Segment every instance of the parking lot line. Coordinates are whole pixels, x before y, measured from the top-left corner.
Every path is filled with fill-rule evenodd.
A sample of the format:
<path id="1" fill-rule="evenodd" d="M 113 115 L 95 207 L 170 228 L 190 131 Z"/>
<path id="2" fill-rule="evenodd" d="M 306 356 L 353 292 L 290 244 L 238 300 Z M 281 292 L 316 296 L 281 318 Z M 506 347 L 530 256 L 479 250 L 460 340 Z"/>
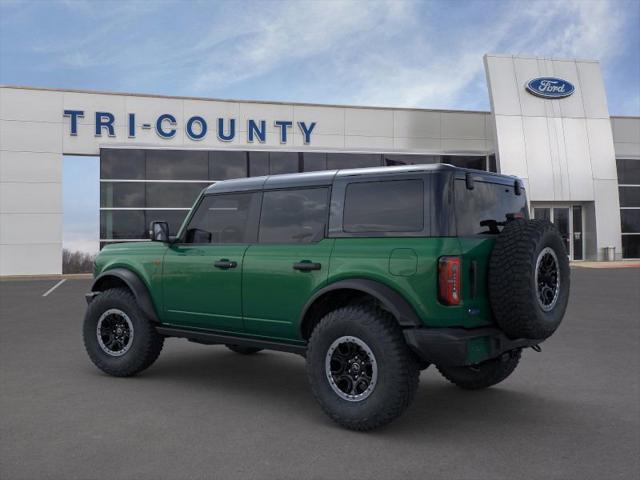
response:
<path id="1" fill-rule="evenodd" d="M 44 293 L 43 292 L 42 297 L 46 297 L 51 293 L 57 288 L 65 282 L 66 282 L 66 279 L 62 279 L 52 287 Z"/>

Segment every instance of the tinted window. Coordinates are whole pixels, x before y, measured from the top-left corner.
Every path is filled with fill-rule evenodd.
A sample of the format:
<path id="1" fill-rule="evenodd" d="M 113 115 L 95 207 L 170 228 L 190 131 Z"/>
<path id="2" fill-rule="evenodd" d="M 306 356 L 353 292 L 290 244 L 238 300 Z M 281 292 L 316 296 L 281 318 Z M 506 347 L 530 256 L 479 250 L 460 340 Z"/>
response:
<path id="1" fill-rule="evenodd" d="M 151 221 L 166 221 L 169 226 L 169 231 L 171 236 L 177 235 L 184 220 L 189 212 L 189 210 L 147 210 L 145 213 L 145 224 L 148 231 Z M 147 238 L 148 234 L 144 237 Z"/>
<path id="2" fill-rule="evenodd" d="M 465 180 L 456 180 L 455 185 L 457 233 L 461 236 L 485 233 L 491 233 L 489 225 L 483 225 L 479 223 L 487 221 L 506 222 L 508 214 L 520 214 L 527 218 L 526 197 L 523 193 L 519 196 L 515 195 L 513 187 L 502 185 L 475 181 L 473 190 L 467 189 Z"/>
<path id="3" fill-rule="evenodd" d="M 622 254 L 624 258 L 640 258 L 640 235 L 622 235 Z"/>
<path id="4" fill-rule="evenodd" d="M 209 195 L 201 201 L 189 223 L 185 237 L 185 243 L 250 243 L 255 241 L 257 226 L 257 218 L 259 207 L 259 195 L 254 193 L 239 193 L 237 194 Z"/>
<path id="5" fill-rule="evenodd" d="M 307 172 L 310 171 L 319 171 L 327 169 L 326 154 L 317 152 L 304 152 L 303 155 L 303 171 Z"/>
<path id="6" fill-rule="evenodd" d="M 112 211 L 102 210 L 100 213 L 100 239 L 140 239 L 147 238 L 148 234 L 145 219 L 144 211 L 131 211 L 127 210 L 121 211 Z"/>
<path id="7" fill-rule="evenodd" d="M 100 182 L 100 206 L 109 208 L 118 207 L 125 207 L 132 208 L 145 206 L 145 184 L 141 182 L 130 182 L 124 183 Z"/>
<path id="8" fill-rule="evenodd" d="M 273 174 L 296 173 L 299 171 L 299 157 L 298 153 L 288 152 L 271 152 L 269 155 L 270 173 Z"/>
<path id="9" fill-rule="evenodd" d="M 191 207 L 202 190 L 207 187 L 210 183 L 188 183 L 150 182 L 146 184 L 147 206 L 155 208 L 159 207 L 176 208 L 180 208 Z"/>
<path id="10" fill-rule="evenodd" d="M 631 186 L 633 187 L 619 187 L 620 207 L 640 207 L 640 187 Z"/>
<path id="11" fill-rule="evenodd" d="M 323 188 L 293 190 L 269 191 L 264 193 L 260 225 L 259 241 L 266 243 L 309 243 L 323 238 L 328 215 L 328 189 Z"/>
<path id="12" fill-rule="evenodd" d="M 621 217 L 622 231 L 624 233 L 640 233 L 640 209 L 635 209 L 631 210 L 620 210 Z"/>
<path id="13" fill-rule="evenodd" d="M 253 177 L 256 176 L 263 176 L 269 174 L 269 156 L 268 152 L 248 152 L 249 160 L 249 176 Z"/>
<path id="14" fill-rule="evenodd" d="M 390 166 L 402 165 L 425 164 L 430 164 L 439 163 L 440 159 L 440 155 L 406 155 L 384 154 L 384 161 L 385 165 Z"/>
<path id="15" fill-rule="evenodd" d="M 172 180 L 206 180 L 209 178 L 208 169 L 208 153 L 204 151 L 183 151 L 161 150 L 147 150 L 147 160 L 146 165 L 147 179 Z"/>
<path id="16" fill-rule="evenodd" d="M 343 223 L 344 232 L 418 232 L 424 230 L 424 199 L 423 182 L 419 180 L 399 180 L 397 181 L 386 181 L 355 183 L 349 184 L 346 190 Z"/>
<path id="17" fill-rule="evenodd" d="M 247 153 L 239 151 L 211 151 L 209 154 L 209 178 L 213 180 L 224 180 L 234 178 L 240 178 L 247 177 Z"/>
<path id="18" fill-rule="evenodd" d="M 100 178 L 105 179 L 145 179 L 145 153 L 143 150 L 123 149 L 100 149 Z"/>
<path id="19" fill-rule="evenodd" d="M 616 162 L 617 162 L 618 182 L 620 184 L 627 184 L 640 185 L 640 160 L 624 159 L 617 159 Z"/>
<path id="20" fill-rule="evenodd" d="M 441 162 L 453 165 L 458 167 L 472 169 L 482 170 L 486 170 L 486 157 L 482 156 L 457 156 L 443 155 L 441 158 Z"/>
<path id="21" fill-rule="evenodd" d="M 379 166 L 382 166 L 382 156 L 378 154 L 367 154 L 345 153 L 327 153 L 327 169 L 340 169 L 359 168 Z"/>

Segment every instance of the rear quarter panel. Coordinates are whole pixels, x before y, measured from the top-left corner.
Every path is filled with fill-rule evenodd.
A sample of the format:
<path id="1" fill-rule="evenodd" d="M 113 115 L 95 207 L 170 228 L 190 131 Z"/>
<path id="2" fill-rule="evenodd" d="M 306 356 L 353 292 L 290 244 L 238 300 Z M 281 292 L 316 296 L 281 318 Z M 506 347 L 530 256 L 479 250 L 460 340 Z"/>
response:
<path id="1" fill-rule="evenodd" d="M 444 306 L 438 300 L 438 260 L 442 255 L 463 255 L 463 275 L 468 272 L 471 260 L 477 258 L 482 265 L 482 271 L 486 270 L 486 252 L 490 247 L 486 241 L 480 242 L 471 239 L 463 241 L 452 237 L 387 237 L 383 238 L 337 238 L 330 262 L 328 284 L 347 279 L 362 278 L 377 281 L 395 290 L 407 300 L 426 327 L 465 327 L 469 328 L 487 325 L 492 322 L 484 294 L 475 299 L 469 299 L 470 286 L 463 276 L 463 301 L 459 306 Z M 486 287 L 484 283 L 477 291 L 483 292 Z M 478 278 L 485 278 L 478 271 Z"/>

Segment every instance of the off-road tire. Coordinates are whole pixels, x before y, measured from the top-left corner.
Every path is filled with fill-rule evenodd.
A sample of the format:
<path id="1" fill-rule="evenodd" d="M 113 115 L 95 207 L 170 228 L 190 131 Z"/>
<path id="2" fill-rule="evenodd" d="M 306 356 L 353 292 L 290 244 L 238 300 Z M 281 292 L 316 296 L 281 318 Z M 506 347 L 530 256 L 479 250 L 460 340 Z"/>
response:
<path id="1" fill-rule="evenodd" d="M 261 351 L 263 349 L 259 348 L 246 346 L 230 344 L 226 344 L 225 346 L 230 350 L 236 353 L 244 355 L 250 355 L 255 354 Z"/>
<path id="2" fill-rule="evenodd" d="M 556 227 L 550 222 L 540 219 L 529 220 L 519 219 L 508 222 L 497 237 L 490 259 L 488 274 L 488 284 L 490 304 L 497 324 L 510 338 L 524 338 L 538 340 L 543 340 L 553 334 L 560 324 L 566 310 L 569 297 L 570 283 L 570 268 L 565 245 Z M 538 257 L 544 254 L 545 248 L 551 250 L 556 257 L 559 282 L 557 299 L 546 312 L 539 302 L 539 284 L 535 284 Z"/>
<path id="3" fill-rule="evenodd" d="M 486 361 L 474 366 L 459 366 L 451 367 L 437 366 L 438 371 L 449 381 L 459 387 L 468 390 L 474 390 L 483 389 L 497 384 L 503 381 L 514 371 L 518 364 L 521 357 L 521 350 L 517 349 L 506 353 L 500 357 Z"/>
<path id="4" fill-rule="evenodd" d="M 322 318 L 311 334 L 307 351 L 307 372 L 313 395 L 327 415 L 339 424 L 351 430 L 366 431 L 385 425 L 401 415 L 410 404 L 418 387 L 419 377 L 419 366 L 417 360 L 405 343 L 401 330 L 391 314 L 371 305 L 359 304 L 336 309 Z M 369 396 L 360 401 L 349 401 L 342 398 L 334 391 L 329 382 L 325 367 L 327 353 L 332 343 L 344 336 L 353 336 L 363 341 L 370 349 L 375 357 L 378 375 L 376 384 Z"/>
<path id="5" fill-rule="evenodd" d="M 164 337 L 158 334 L 150 319 L 148 319 L 139 307 L 133 294 L 128 290 L 120 288 L 114 288 L 103 291 L 92 300 L 87 309 L 84 320 L 83 329 L 83 339 L 86 350 L 92 362 L 101 370 L 110 375 L 118 377 L 126 377 L 134 375 L 151 366 L 158 357 L 163 347 Z M 133 338 L 129 350 L 121 356 L 114 357 L 102 350 L 97 337 L 97 327 L 100 316 L 109 309 L 118 309 L 128 316 L 133 326 Z"/>

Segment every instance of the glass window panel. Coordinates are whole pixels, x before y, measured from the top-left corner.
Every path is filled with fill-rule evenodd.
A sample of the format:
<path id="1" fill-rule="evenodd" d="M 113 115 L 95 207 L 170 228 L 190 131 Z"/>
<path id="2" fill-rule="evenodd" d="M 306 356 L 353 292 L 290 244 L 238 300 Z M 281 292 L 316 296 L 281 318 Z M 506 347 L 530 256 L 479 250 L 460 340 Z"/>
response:
<path id="1" fill-rule="evenodd" d="M 482 170 L 486 170 L 486 156 L 465 156 L 443 155 L 441 158 L 442 163 L 446 163 L 457 167 L 464 168 Z"/>
<path id="2" fill-rule="evenodd" d="M 242 178 L 247 177 L 247 152 L 241 151 L 211 151 L 209 154 L 209 178 L 213 180 L 224 180 L 234 178 Z"/>
<path id="3" fill-rule="evenodd" d="M 640 186 L 637 187 L 634 186 L 630 187 L 619 187 L 620 207 L 640 207 Z"/>
<path id="4" fill-rule="evenodd" d="M 152 221 L 166 221 L 169 226 L 169 232 L 171 236 L 177 235 L 181 226 L 189 211 L 190 210 L 148 210 L 145 212 L 146 216 L 145 224 L 148 229 Z"/>
<path id="5" fill-rule="evenodd" d="M 110 208 L 116 207 L 141 208 L 145 206 L 145 184 L 141 182 L 129 182 L 125 183 L 111 182 L 100 182 L 100 206 Z"/>
<path id="6" fill-rule="evenodd" d="M 259 234 L 259 242 L 264 243 L 308 243 L 317 241 L 323 238 L 328 215 L 328 189 L 324 188 L 309 189 L 269 191 L 264 192 Z"/>
<path id="7" fill-rule="evenodd" d="M 485 221 L 506 222 L 508 214 L 520 214 L 527 218 L 528 216 L 525 194 L 518 196 L 514 194 L 514 187 L 497 184 L 475 181 L 473 190 L 467 189 L 465 180 L 455 180 L 455 186 L 456 220 L 458 236 L 473 235 L 493 232 L 490 225 L 480 223 Z M 534 215 L 541 213 L 548 218 L 548 210 L 535 208 Z"/>
<path id="8" fill-rule="evenodd" d="M 622 254 L 623 258 L 640 258 L 640 235 L 622 235 Z"/>
<path id="9" fill-rule="evenodd" d="M 307 172 L 312 171 L 319 171 L 326 170 L 327 168 L 326 153 L 316 152 L 303 152 L 303 171 Z"/>
<path id="10" fill-rule="evenodd" d="M 299 164 L 299 154 L 294 152 L 270 152 L 269 156 L 270 174 L 275 174 L 296 173 L 300 171 Z"/>
<path id="11" fill-rule="evenodd" d="M 253 177 L 258 176 L 263 176 L 269 174 L 269 156 L 268 152 L 248 152 L 249 160 L 249 176 Z"/>
<path id="12" fill-rule="evenodd" d="M 120 211 L 102 210 L 100 213 L 100 238 L 105 239 L 137 239 L 148 238 L 148 229 L 145 222 L 145 215 L 143 210 L 135 211 L 126 210 Z"/>
<path id="13" fill-rule="evenodd" d="M 621 217 L 622 231 L 624 233 L 640 233 L 640 209 L 635 209 L 631 210 L 620 210 Z"/>
<path id="14" fill-rule="evenodd" d="M 257 219 L 260 207 L 259 194 L 253 193 L 233 193 L 235 194 L 211 195 L 207 196 L 201 201 L 188 226 L 185 237 L 185 243 L 251 243 L 256 241 Z"/>
<path id="15" fill-rule="evenodd" d="M 379 154 L 368 154 L 346 153 L 327 153 L 327 170 L 338 169 L 361 168 L 367 167 L 382 166 L 382 156 Z"/>
<path id="16" fill-rule="evenodd" d="M 208 183 L 182 183 L 150 182 L 146 184 L 147 207 L 155 208 L 160 207 L 178 208 L 183 207 L 192 207 L 200 192 L 210 184 Z"/>
<path id="17" fill-rule="evenodd" d="M 100 179 L 145 179 L 145 152 L 142 150 L 128 149 L 100 149 Z"/>
<path id="18" fill-rule="evenodd" d="M 168 180 L 207 180 L 209 176 L 208 152 L 204 151 L 187 151 L 165 150 L 147 150 L 147 158 L 146 165 L 147 179 Z"/>
<path id="19" fill-rule="evenodd" d="M 640 185 L 640 160 L 628 159 L 616 159 L 617 166 L 618 178 L 618 184 L 625 184 Z"/>
<path id="20" fill-rule="evenodd" d="M 440 162 L 440 155 L 407 155 L 385 154 L 384 157 L 384 164 L 388 166 L 404 165 L 425 164 L 434 164 Z"/>
<path id="21" fill-rule="evenodd" d="M 403 180 L 401 181 L 388 181 L 353 183 L 348 185 L 346 191 L 343 224 L 344 232 L 418 232 L 424 229 L 424 201 L 423 182 L 419 180 Z"/>
<path id="22" fill-rule="evenodd" d="M 545 208 L 537 207 L 535 208 L 534 209 L 534 218 L 539 219 L 543 219 L 549 221 L 550 221 L 551 217 L 551 213 L 550 215 L 551 209 L 549 208 Z"/>

